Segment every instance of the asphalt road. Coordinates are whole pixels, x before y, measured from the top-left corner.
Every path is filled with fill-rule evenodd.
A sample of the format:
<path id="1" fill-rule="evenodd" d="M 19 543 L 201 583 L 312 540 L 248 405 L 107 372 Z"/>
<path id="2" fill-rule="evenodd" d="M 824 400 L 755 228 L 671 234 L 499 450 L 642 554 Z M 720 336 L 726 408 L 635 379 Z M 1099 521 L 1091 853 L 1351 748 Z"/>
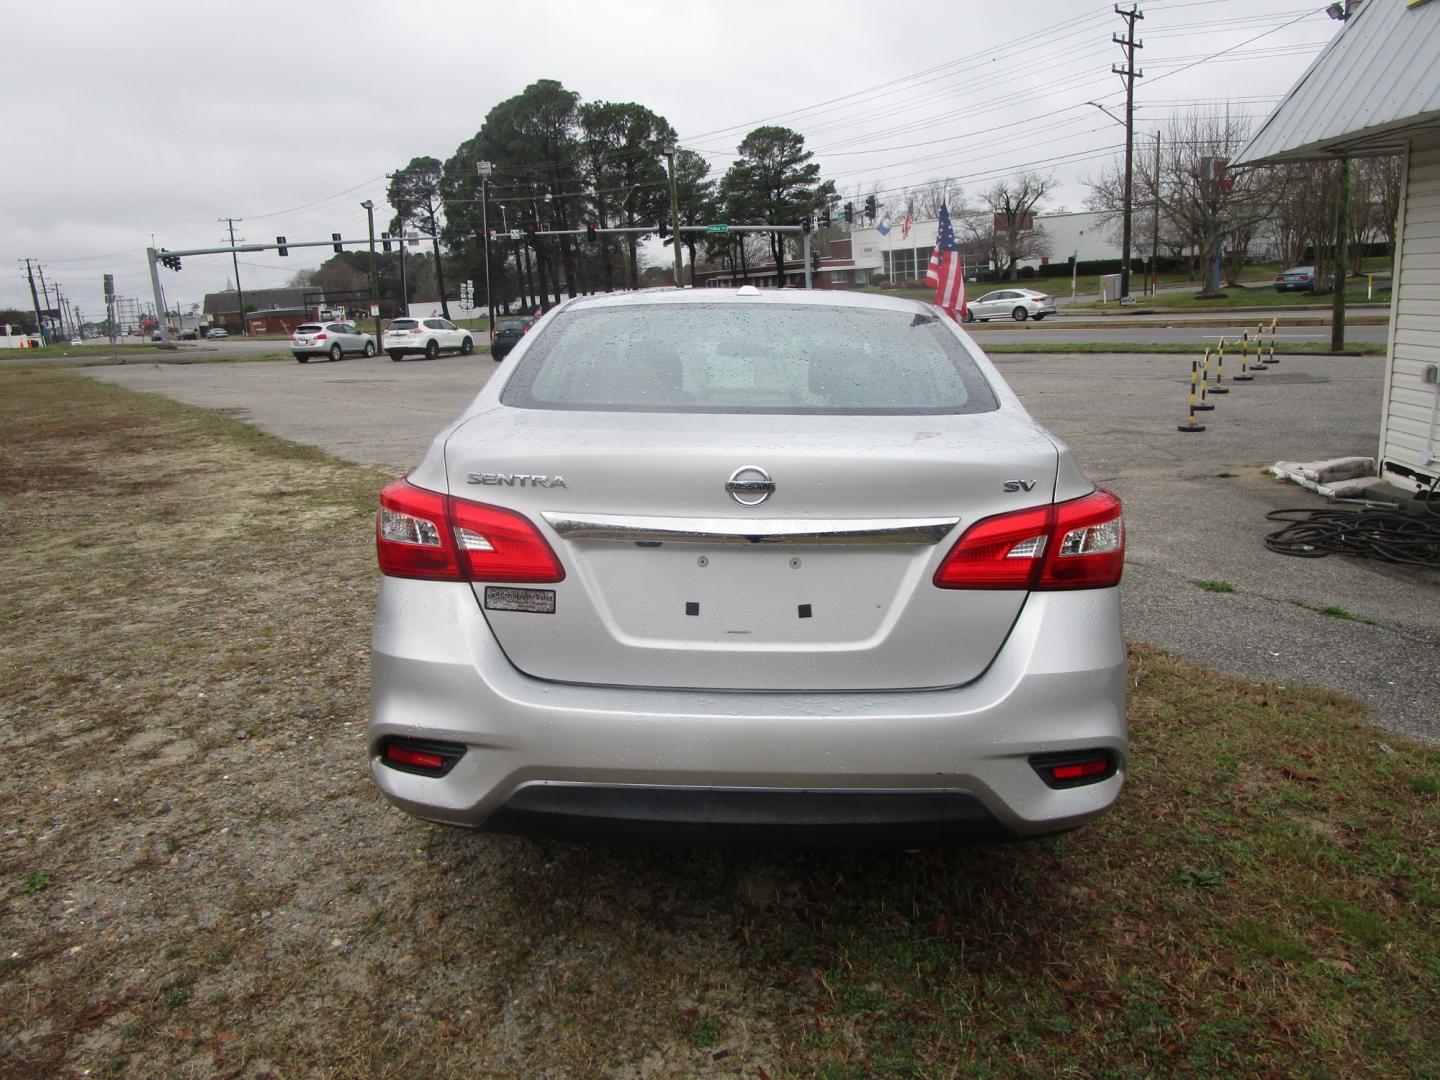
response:
<path id="1" fill-rule="evenodd" d="M 1440 572 L 1414 572 L 1359 560 L 1287 558 L 1264 549 L 1267 510 L 1324 504 L 1317 496 L 1263 475 L 1260 467 L 1280 459 L 1305 460 L 1375 452 L 1380 414 L 1381 358 L 1290 357 L 1220 400 L 1203 434 L 1178 433 L 1186 396 L 1187 357 L 1094 354 L 1081 356 L 1001 355 L 996 363 L 1039 420 L 1070 444 L 1088 476 L 1125 498 L 1130 544 L 1123 590 L 1126 633 L 1218 670 L 1284 684 L 1317 683 L 1368 702 L 1380 726 L 1440 743 L 1440 697 L 1432 692 L 1440 667 Z M 436 430 L 453 419 L 497 367 L 485 357 L 395 363 L 381 357 L 312 364 L 133 365 L 90 369 L 94 377 L 234 414 L 273 434 L 323 448 L 348 460 L 405 470 L 417 461 Z M 1230 582 L 1235 593 L 1210 593 L 1193 584 L 1201 580 Z M 1352 620 L 1319 613 L 1322 608 L 1344 608 Z"/>

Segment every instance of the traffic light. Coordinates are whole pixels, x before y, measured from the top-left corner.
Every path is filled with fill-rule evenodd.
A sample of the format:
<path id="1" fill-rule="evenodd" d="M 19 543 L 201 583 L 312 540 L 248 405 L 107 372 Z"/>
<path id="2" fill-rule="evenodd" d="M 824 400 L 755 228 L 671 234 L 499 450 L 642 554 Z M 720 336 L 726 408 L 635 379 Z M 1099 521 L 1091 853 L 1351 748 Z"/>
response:
<path id="1" fill-rule="evenodd" d="M 587 240 L 590 242 L 595 242 L 598 240 L 597 231 L 597 226 L 593 223 L 587 223 L 586 226 Z"/>
<path id="2" fill-rule="evenodd" d="M 802 221 L 802 233 L 805 235 L 809 235 L 812 231 L 812 219 L 807 215 Z"/>
<path id="3" fill-rule="evenodd" d="M 832 225 L 831 210 L 828 204 L 820 209 L 819 222 L 821 228 L 828 228 Z"/>
<path id="4" fill-rule="evenodd" d="M 332 233 L 333 249 L 334 253 L 342 253 L 343 249 L 340 233 Z"/>
<path id="5" fill-rule="evenodd" d="M 381 232 L 382 246 L 382 250 L 387 253 L 391 251 L 391 247 L 390 234 L 387 232 Z"/>
<path id="6" fill-rule="evenodd" d="M 669 234 L 669 223 L 663 219 L 658 222 L 658 233 L 659 237 L 662 241 L 668 238 Z"/>
<path id="7" fill-rule="evenodd" d="M 283 256 L 288 256 L 287 239 L 284 235 L 276 237 L 276 243 L 278 246 L 278 255 Z"/>
<path id="8" fill-rule="evenodd" d="M 178 272 L 181 268 L 181 261 L 179 257 L 168 253 L 163 247 L 161 250 L 160 262 L 167 268 Z"/>
<path id="9" fill-rule="evenodd" d="M 854 216 L 853 203 L 848 202 L 844 204 L 843 213 L 844 220 L 847 224 L 852 224 Z"/>
<path id="10" fill-rule="evenodd" d="M 866 197 L 865 206 L 865 212 L 868 220 L 874 220 L 877 215 L 877 201 L 876 196 L 872 194 Z"/>

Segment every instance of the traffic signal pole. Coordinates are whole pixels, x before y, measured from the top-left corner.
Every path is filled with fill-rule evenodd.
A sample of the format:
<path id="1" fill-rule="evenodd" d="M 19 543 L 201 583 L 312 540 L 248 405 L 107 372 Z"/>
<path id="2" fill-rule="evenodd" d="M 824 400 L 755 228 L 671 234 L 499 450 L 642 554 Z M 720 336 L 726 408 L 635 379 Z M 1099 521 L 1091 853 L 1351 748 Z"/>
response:
<path id="1" fill-rule="evenodd" d="M 171 349 L 176 347 L 169 337 L 168 328 L 168 321 L 166 317 L 157 266 L 158 259 L 155 248 L 149 247 L 146 251 L 156 310 L 159 314 L 159 326 L 161 337 L 161 349 Z"/>

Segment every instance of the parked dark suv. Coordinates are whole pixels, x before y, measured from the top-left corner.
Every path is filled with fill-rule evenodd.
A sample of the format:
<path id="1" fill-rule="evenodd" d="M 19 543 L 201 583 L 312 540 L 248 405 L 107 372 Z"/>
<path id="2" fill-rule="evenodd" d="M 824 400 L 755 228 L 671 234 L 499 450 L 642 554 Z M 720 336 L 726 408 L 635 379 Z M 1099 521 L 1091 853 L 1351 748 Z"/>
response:
<path id="1" fill-rule="evenodd" d="M 537 320 L 532 316 L 508 316 L 497 319 L 491 342 L 491 357 L 497 362 L 501 361 L 515 346 L 534 324 Z"/>

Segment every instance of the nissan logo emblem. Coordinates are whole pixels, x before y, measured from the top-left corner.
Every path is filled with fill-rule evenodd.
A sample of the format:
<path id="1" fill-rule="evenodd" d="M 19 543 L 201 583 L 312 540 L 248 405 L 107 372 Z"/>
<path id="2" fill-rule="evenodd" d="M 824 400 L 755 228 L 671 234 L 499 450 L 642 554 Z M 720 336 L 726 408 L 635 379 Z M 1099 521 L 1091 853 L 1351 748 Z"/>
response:
<path id="1" fill-rule="evenodd" d="M 736 502 L 744 506 L 757 506 L 766 501 L 775 490 L 776 484 L 766 470 L 757 466 L 742 466 L 734 471 L 725 485 L 725 489 Z"/>

